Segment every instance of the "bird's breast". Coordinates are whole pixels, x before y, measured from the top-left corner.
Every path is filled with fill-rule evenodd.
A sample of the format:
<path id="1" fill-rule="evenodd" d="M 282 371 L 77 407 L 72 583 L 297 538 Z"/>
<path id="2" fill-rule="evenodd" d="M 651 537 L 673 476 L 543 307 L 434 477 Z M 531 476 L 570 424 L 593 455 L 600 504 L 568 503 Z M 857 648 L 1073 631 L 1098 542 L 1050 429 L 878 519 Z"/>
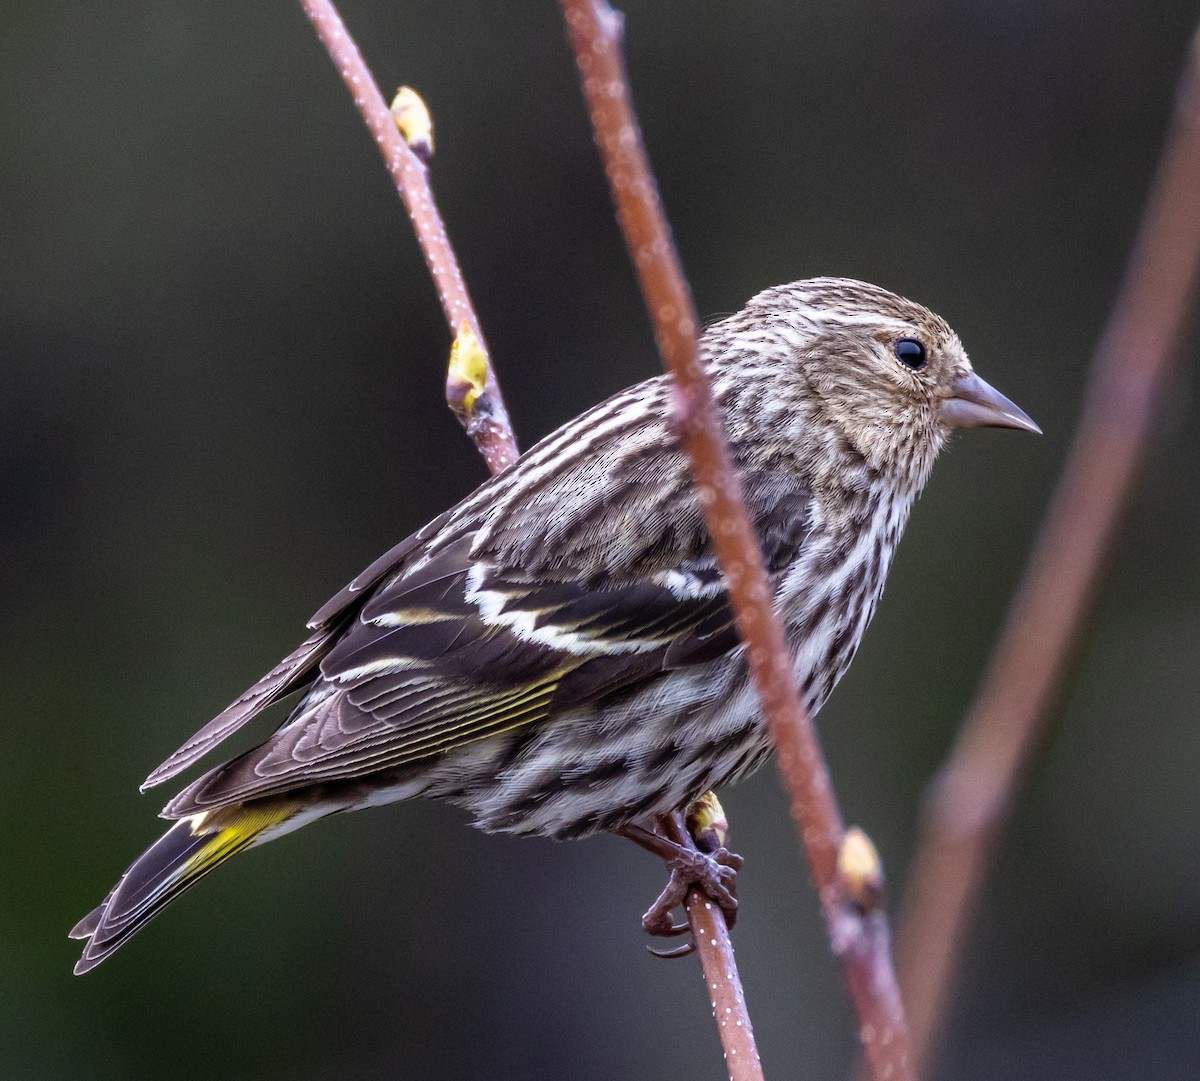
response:
<path id="1" fill-rule="evenodd" d="M 912 501 L 888 497 L 883 493 L 859 500 L 855 506 L 817 504 L 814 508 L 812 528 L 800 556 L 784 575 L 775 601 L 794 657 L 795 677 L 809 713 L 817 713 L 852 660 L 881 595 L 893 555 L 907 519 Z"/>

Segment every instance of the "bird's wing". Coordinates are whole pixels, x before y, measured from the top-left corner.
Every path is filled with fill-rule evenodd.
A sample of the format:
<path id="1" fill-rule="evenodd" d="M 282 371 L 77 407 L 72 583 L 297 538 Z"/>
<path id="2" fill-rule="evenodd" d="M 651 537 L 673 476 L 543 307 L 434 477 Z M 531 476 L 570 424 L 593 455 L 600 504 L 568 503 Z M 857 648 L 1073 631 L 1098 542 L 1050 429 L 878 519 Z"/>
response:
<path id="1" fill-rule="evenodd" d="M 537 524 L 567 487 L 598 494 L 606 489 L 604 472 L 626 457 L 613 452 L 621 440 L 633 440 L 634 448 L 645 447 L 651 457 L 670 461 L 670 436 L 656 419 L 666 416 L 670 405 L 666 396 L 669 385 L 661 376 L 631 388 L 592 408 L 530 449 L 513 467 L 483 485 L 471 496 L 380 557 L 317 611 L 308 624 L 312 633 L 305 642 L 157 767 L 142 785 L 143 791 L 179 774 L 273 704 L 311 683 L 318 674 L 318 665 L 380 584 L 403 572 L 409 561 L 422 561 L 428 550 L 489 518 L 502 525 L 496 548 L 508 548 L 509 562 L 530 565 L 536 554 L 554 550 Z M 583 508 L 596 505 L 597 499 L 564 499 Z M 564 556 L 586 557 L 587 553 L 568 553 Z M 529 553 L 518 550 L 523 541 Z"/>
<path id="2" fill-rule="evenodd" d="M 661 376 L 619 393 L 588 411 L 529 450 L 514 467 L 483 485 L 472 495 L 379 558 L 318 610 L 308 624 L 311 634 L 305 642 L 192 737 L 152 772 L 142 786 L 143 791 L 178 775 L 273 704 L 310 685 L 319 674 L 318 665 L 352 623 L 365 602 L 390 579 L 403 574 L 408 565 L 425 560 L 430 547 L 444 546 L 488 520 L 497 523 L 501 534 L 492 545 L 508 564 L 530 565 L 554 550 L 555 539 L 538 530 L 537 520 L 547 516 L 546 505 L 571 504 L 582 510 L 603 501 L 597 499 L 616 479 L 612 471 L 629 456 L 614 452 L 623 441 L 650 459 L 672 463 L 671 438 L 660 423 L 669 408 L 669 383 Z M 626 483 L 636 497 L 642 471 L 635 465 Z M 591 499 L 573 499 L 563 489 L 590 491 Z M 589 553 L 563 551 L 564 559 L 587 560 Z M 588 536 L 588 528 L 574 529 L 577 536 Z"/>
<path id="3" fill-rule="evenodd" d="M 555 574 L 506 566 L 482 546 L 483 530 L 464 535 L 409 571 L 380 586 L 320 664 L 322 677 L 286 725 L 261 746 L 200 778 L 166 807 L 166 816 L 179 817 L 246 799 L 263 797 L 331 780 L 347 780 L 403 766 L 519 726 L 530 725 L 671 670 L 711 660 L 738 647 L 738 638 L 723 579 L 703 535 L 698 550 L 645 576 L 592 569 L 587 576 L 560 568 Z M 808 494 L 797 486 L 776 502 L 773 514 L 759 524 L 764 557 L 777 578 L 795 559 L 807 531 Z"/>
<path id="4" fill-rule="evenodd" d="M 421 549 L 422 543 L 442 525 L 444 515 L 382 555 L 321 608 L 309 622 L 310 636 L 296 649 L 196 733 L 151 773 L 141 786 L 142 791 L 161 784 L 185 770 L 267 708 L 310 683 L 319 673 L 319 664 L 376 586 L 390 574 L 394 574 Z"/>
<path id="5" fill-rule="evenodd" d="M 262 746 L 204 777 L 169 805 L 172 816 L 333 779 L 347 779 L 406 764 L 519 725 L 534 723 L 611 688 L 637 682 L 671 667 L 721 653 L 737 644 L 723 586 L 711 563 L 681 570 L 668 582 L 644 582 L 611 587 L 567 581 L 532 581 L 470 556 L 468 538 L 378 592 L 321 662 L 322 678 L 286 725 Z"/>
<path id="6" fill-rule="evenodd" d="M 158 781 L 182 768 L 272 702 L 295 690 L 310 689 L 287 723 L 263 745 L 200 778 L 167 806 L 172 818 L 210 806 L 401 765 L 518 725 L 530 724 L 677 666 L 699 663 L 735 648 L 738 640 L 686 459 L 671 430 L 671 383 L 661 376 L 616 395 L 553 433 L 456 507 L 378 561 L 314 616 L 311 639 L 154 774 Z M 797 556 L 807 531 L 811 494 L 807 484 L 777 462 L 754 467 L 733 445 L 767 562 L 778 575 Z"/>
<path id="7" fill-rule="evenodd" d="M 321 630 L 313 633 L 300 646 L 196 733 L 156 768 L 140 786 L 145 791 L 170 779 L 190 766 L 268 707 L 309 682 L 317 672 L 320 659 L 329 647 L 329 631 Z"/>

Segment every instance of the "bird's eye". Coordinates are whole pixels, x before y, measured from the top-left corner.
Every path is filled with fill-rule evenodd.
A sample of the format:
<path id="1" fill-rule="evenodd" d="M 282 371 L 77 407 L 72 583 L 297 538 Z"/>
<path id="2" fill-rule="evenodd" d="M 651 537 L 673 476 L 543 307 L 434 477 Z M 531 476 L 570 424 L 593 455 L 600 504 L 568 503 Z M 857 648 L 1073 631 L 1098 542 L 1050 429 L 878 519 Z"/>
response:
<path id="1" fill-rule="evenodd" d="M 923 368 L 927 362 L 927 356 L 925 346 L 920 341 L 910 338 L 901 338 L 895 343 L 894 350 L 897 359 L 908 368 L 915 371 Z"/>

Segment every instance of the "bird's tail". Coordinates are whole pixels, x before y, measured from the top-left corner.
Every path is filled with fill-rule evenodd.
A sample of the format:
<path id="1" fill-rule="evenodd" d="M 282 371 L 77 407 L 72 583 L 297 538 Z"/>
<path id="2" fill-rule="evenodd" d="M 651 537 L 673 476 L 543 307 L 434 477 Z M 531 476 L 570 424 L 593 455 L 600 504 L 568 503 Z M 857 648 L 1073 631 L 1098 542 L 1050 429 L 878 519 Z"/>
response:
<path id="1" fill-rule="evenodd" d="M 105 959 L 177 897 L 233 855 L 252 844 L 270 839 L 301 824 L 298 804 L 292 801 L 276 799 L 226 807 L 181 819 L 131 865 L 104 901 L 73 928 L 69 937 L 89 940 L 74 971 L 82 975 Z"/>

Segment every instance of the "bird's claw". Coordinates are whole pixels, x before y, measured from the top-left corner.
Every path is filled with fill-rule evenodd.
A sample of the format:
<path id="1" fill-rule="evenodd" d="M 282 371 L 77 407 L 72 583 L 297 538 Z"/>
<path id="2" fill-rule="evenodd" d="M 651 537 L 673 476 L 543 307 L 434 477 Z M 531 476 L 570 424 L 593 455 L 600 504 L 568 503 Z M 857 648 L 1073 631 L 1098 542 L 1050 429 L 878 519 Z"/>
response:
<path id="1" fill-rule="evenodd" d="M 672 910 L 684 904 L 689 889 L 695 887 L 720 908 L 730 928 L 735 924 L 737 910 L 736 875 L 744 863 L 743 858 L 722 846 L 728 829 L 706 829 L 696 832 L 689 830 L 681 813 L 659 816 L 657 831 L 638 824 L 626 824 L 615 831 L 661 858 L 671 872 L 668 884 L 641 920 L 647 933 L 660 937 L 673 937 L 688 933 L 691 929 L 688 922 L 676 923 L 671 918 Z M 649 949 L 655 956 L 665 958 L 682 957 L 694 951 L 695 943 L 689 942 L 668 950 Z M 720 813 L 720 806 L 712 796 L 709 801 Z"/>
<path id="2" fill-rule="evenodd" d="M 648 952 L 656 958 L 668 960 L 687 956 L 694 952 L 696 948 L 694 942 L 690 941 L 673 948 L 660 950 L 649 946 L 646 947 Z"/>
<path id="3" fill-rule="evenodd" d="M 643 928 L 650 934 L 661 937 L 674 937 L 690 931 L 689 924 L 673 922 L 671 915 L 673 910 L 684 903 L 689 888 L 695 886 L 723 911 L 728 927 L 735 925 L 738 906 L 736 891 L 736 875 L 743 863 L 742 857 L 721 847 L 710 853 L 682 847 L 667 863 L 670 870 L 670 878 L 667 885 L 642 919 Z M 688 943 L 669 950 L 649 949 L 656 956 L 666 958 L 685 956 L 694 950 L 694 944 Z"/>

